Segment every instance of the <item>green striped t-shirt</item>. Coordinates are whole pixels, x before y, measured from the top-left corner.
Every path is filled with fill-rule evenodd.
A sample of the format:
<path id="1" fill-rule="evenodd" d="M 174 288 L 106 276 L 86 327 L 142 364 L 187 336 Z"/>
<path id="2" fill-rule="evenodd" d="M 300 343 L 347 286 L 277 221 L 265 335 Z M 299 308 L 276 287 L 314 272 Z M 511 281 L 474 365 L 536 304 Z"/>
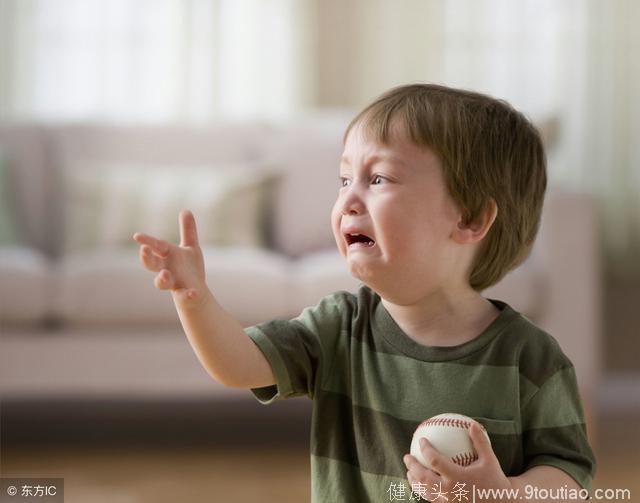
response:
<path id="1" fill-rule="evenodd" d="M 311 438 L 312 502 L 381 502 L 390 500 L 392 488 L 407 484 L 402 456 L 409 452 L 413 430 L 425 419 L 444 412 L 460 413 L 474 418 L 484 425 L 506 476 L 517 475 L 536 465 L 551 465 L 564 471 L 590 491 L 596 463 L 589 445 L 573 366 L 553 338 L 503 302 L 490 300 L 501 312 L 489 327 L 471 341 L 453 347 L 429 347 L 415 342 L 402 331 L 383 305 L 379 296 L 364 285 L 357 293 L 339 292 L 323 298 L 317 306 L 306 309 L 294 320 L 275 320 L 247 328 L 246 332 L 265 354 L 276 378 L 277 385 L 251 390 L 262 403 L 270 403 L 277 399 L 307 394 L 313 401 Z"/>

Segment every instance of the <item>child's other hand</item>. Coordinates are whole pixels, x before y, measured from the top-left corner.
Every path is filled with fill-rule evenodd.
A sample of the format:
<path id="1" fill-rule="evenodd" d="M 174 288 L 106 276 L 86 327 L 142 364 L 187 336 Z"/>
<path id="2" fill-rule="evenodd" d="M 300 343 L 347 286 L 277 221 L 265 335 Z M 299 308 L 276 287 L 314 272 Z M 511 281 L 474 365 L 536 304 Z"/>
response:
<path id="1" fill-rule="evenodd" d="M 158 273 L 154 281 L 155 287 L 161 290 L 170 290 L 177 307 L 191 307 L 199 305 L 205 297 L 207 290 L 205 279 L 204 259 L 198 240 L 195 218 L 189 210 L 181 210 L 179 217 L 179 221 L 181 241 L 178 246 L 142 233 L 135 233 L 133 239 L 140 244 L 140 259 L 146 269 Z"/>
<path id="2" fill-rule="evenodd" d="M 450 497 L 454 491 L 467 491 L 470 497 L 474 484 L 477 489 L 511 489 L 512 485 L 503 472 L 488 440 L 477 423 L 473 423 L 470 429 L 470 436 L 478 456 L 477 460 L 465 467 L 455 464 L 452 460 L 438 452 L 426 439 L 421 439 L 421 450 L 425 460 L 432 469 L 425 468 L 417 459 L 409 454 L 405 455 L 403 460 L 407 469 L 407 479 L 416 494 L 430 500 L 439 494 Z M 419 494 L 415 489 L 423 490 L 423 494 Z"/>

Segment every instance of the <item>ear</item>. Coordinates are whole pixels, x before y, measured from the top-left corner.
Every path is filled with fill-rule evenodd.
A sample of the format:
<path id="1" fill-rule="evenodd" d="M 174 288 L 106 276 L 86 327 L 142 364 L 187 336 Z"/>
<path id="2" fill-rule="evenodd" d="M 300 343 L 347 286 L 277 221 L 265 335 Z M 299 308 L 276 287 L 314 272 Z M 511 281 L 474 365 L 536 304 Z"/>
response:
<path id="1" fill-rule="evenodd" d="M 461 215 L 457 224 L 452 233 L 452 237 L 457 243 L 462 244 L 476 243 L 482 240 L 488 232 L 493 224 L 497 216 L 498 208 L 494 199 L 490 198 L 482 214 L 472 222 L 466 222 L 463 215 Z"/>

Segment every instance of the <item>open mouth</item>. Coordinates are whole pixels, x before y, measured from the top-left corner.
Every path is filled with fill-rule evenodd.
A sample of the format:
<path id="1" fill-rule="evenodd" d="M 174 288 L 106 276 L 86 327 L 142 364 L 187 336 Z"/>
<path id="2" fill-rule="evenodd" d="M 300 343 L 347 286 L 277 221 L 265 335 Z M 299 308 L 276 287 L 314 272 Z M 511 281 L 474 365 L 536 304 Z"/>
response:
<path id="1" fill-rule="evenodd" d="M 349 247 L 352 245 L 359 245 L 371 247 L 375 244 L 375 241 L 369 237 L 363 234 L 346 234 L 345 236 Z"/>

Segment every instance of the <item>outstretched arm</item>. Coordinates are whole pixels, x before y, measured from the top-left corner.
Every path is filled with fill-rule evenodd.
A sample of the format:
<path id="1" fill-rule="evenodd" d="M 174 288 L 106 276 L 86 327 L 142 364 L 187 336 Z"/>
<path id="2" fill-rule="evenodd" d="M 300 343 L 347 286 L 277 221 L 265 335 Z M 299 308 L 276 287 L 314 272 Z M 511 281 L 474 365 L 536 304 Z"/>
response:
<path id="1" fill-rule="evenodd" d="M 200 362 L 211 376 L 222 384 L 230 387 L 247 388 L 261 387 L 276 384 L 269 364 L 261 351 L 245 333 L 241 325 L 220 306 L 207 286 L 205 280 L 204 258 L 198 240 L 195 218 L 189 210 L 182 210 L 179 219 L 181 241 L 178 246 L 142 233 L 135 233 L 134 240 L 140 244 L 140 259 L 145 268 L 157 274 L 153 283 L 157 289 L 170 291 L 185 333 Z"/>

